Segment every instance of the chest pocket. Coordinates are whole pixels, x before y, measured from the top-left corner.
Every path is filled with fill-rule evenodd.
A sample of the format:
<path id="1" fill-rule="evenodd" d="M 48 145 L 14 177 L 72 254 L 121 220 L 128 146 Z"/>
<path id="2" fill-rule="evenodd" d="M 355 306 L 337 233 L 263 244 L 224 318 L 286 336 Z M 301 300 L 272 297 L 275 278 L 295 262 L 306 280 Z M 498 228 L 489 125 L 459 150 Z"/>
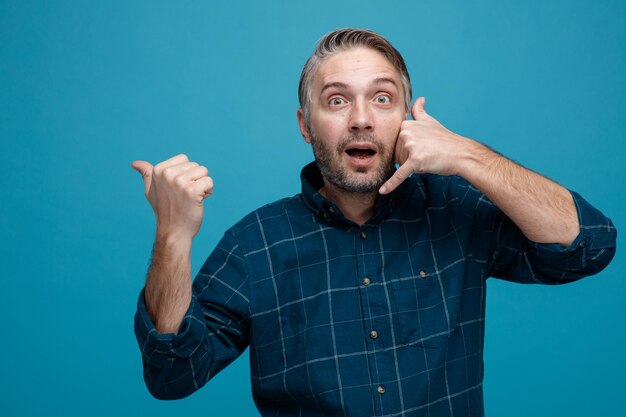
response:
<path id="1" fill-rule="evenodd" d="M 445 301 L 442 276 L 436 272 L 434 268 L 429 266 L 423 266 L 415 270 L 415 275 L 394 274 L 391 284 L 394 301 L 394 317 L 397 328 L 396 334 L 400 337 L 399 343 L 419 347 L 435 348 L 441 346 L 448 340 L 450 332 L 449 325 L 449 313 Z"/>

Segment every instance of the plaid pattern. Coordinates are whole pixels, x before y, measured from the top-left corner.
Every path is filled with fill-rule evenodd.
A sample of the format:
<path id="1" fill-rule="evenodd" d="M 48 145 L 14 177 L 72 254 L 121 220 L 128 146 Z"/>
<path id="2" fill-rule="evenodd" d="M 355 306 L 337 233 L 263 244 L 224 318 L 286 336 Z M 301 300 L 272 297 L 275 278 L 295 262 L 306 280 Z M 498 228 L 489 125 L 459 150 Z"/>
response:
<path id="1" fill-rule="evenodd" d="M 523 283 L 562 284 L 599 272 L 614 257 L 616 230 L 610 220 L 573 192 L 582 232 L 570 247 L 529 242 L 514 224 L 477 189 L 460 177 L 445 177 L 427 174 L 412 176 L 390 195 L 378 197 L 373 218 L 361 227 L 347 220 L 336 206 L 316 192 L 323 182 L 314 162 L 302 170 L 303 193 L 260 208 L 229 229 L 197 275 L 193 287 L 193 300 L 177 335 L 157 333 L 145 309 L 142 291 L 135 320 L 135 330 L 143 358 L 145 382 L 156 398 L 175 399 L 190 395 L 249 347 L 254 400 L 262 416 L 483 416 L 483 352 L 486 278 L 492 276 Z"/>

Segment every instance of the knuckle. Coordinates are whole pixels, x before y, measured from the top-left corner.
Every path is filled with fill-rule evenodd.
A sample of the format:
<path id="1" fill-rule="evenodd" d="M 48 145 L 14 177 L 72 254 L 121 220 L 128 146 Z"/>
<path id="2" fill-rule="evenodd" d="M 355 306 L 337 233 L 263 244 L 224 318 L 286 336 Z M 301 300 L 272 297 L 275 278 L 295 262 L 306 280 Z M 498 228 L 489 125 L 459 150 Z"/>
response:
<path id="1" fill-rule="evenodd" d="M 179 187 L 186 188 L 189 183 L 186 180 L 183 175 L 179 175 L 173 179 L 175 180 L 174 181 Z"/>
<path id="2" fill-rule="evenodd" d="M 174 172 L 172 167 L 165 167 L 167 168 L 163 168 L 161 172 L 163 177 L 164 177 L 167 179 L 172 179 Z"/>
<path id="3" fill-rule="evenodd" d="M 183 185 L 182 184 L 182 188 L 185 193 L 189 195 L 193 195 L 194 193 L 194 188 L 195 190 L 194 184 L 190 183 L 188 183 Z"/>

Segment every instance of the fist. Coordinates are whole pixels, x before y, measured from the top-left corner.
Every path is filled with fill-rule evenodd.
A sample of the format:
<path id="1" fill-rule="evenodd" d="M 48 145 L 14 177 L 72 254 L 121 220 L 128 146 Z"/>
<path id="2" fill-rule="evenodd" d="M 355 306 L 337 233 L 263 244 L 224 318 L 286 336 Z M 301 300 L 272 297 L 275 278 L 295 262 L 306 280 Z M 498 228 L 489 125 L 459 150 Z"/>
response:
<path id="1" fill-rule="evenodd" d="M 406 120 L 402 122 L 395 148 L 395 160 L 400 166 L 394 174 L 378 191 L 382 194 L 389 193 L 413 173 L 430 173 L 442 175 L 458 175 L 459 162 L 470 140 L 448 130 L 435 119 L 426 113 L 424 107 L 426 98 L 420 97 L 415 102 L 412 109 L 413 120 Z"/>
<path id="2" fill-rule="evenodd" d="M 203 217 L 203 200 L 213 192 L 213 181 L 208 175 L 208 169 L 195 162 L 190 162 L 186 155 L 180 154 L 158 164 L 154 166 L 145 161 L 134 161 L 130 166 L 141 174 L 144 184 L 145 194 L 154 211 L 157 222 L 157 233 L 163 236 L 173 236 L 177 238 L 191 239 L 198 233 Z"/>

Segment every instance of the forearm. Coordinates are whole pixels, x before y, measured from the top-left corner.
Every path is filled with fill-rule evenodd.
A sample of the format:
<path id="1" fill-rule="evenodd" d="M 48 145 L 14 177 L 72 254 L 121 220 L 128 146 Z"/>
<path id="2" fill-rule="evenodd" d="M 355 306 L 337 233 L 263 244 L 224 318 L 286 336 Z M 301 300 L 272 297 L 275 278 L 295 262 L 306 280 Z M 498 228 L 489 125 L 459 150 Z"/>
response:
<path id="1" fill-rule="evenodd" d="M 459 166 L 459 174 L 481 191 L 516 224 L 528 239 L 538 243 L 559 243 L 564 246 L 569 246 L 579 233 L 578 217 L 572 195 L 567 189 L 552 181 L 515 163 L 481 144 L 470 139 L 463 138 L 466 142 L 464 156 Z"/>
<path id="2" fill-rule="evenodd" d="M 174 238 L 170 236 L 161 236 L 157 230 L 151 263 L 145 288 L 145 298 L 146 308 L 156 328 L 159 333 L 177 333 L 184 316 L 190 305 L 192 290 L 190 253 L 191 249 L 191 240 Z"/>

